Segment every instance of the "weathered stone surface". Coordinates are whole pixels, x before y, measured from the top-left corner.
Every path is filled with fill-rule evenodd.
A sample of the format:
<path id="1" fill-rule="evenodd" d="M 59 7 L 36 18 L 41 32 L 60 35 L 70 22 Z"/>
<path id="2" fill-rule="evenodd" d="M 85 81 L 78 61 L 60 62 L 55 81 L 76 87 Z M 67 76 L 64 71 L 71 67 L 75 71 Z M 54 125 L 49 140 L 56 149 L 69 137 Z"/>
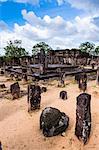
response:
<path id="1" fill-rule="evenodd" d="M 36 109 L 39 109 L 40 108 L 41 96 L 41 90 L 40 86 L 36 85 L 34 85 L 30 84 L 28 87 L 28 104 L 29 108 L 28 106 L 28 111 Z"/>
<path id="2" fill-rule="evenodd" d="M 1 89 L 6 88 L 5 84 L 0 84 L 0 87 Z"/>
<path id="3" fill-rule="evenodd" d="M 46 70 L 45 65 L 46 67 L 45 62 L 46 62 L 45 59 L 46 55 L 45 57 L 45 53 L 44 49 L 41 49 L 40 52 L 40 62 L 42 65 L 40 67 L 40 73 L 43 74 L 47 71 Z"/>
<path id="4" fill-rule="evenodd" d="M 75 77 L 75 82 L 76 80 L 79 85 L 79 82 L 81 74 L 76 74 Z"/>
<path id="5" fill-rule="evenodd" d="M 90 95 L 86 93 L 82 93 L 84 94 L 80 94 L 77 98 L 76 114 L 76 123 L 75 130 L 75 134 L 79 140 L 82 140 L 85 145 L 86 143 L 87 142 L 90 135 L 91 127 L 91 112 L 90 107 L 91 95 Z"/>
<path id="6" fill-rule="evenodd" d="M 2 145 L 0 140 L 0 150 L 2 150 Z"/>
<path id="7" fill-rule="evenodd" d="M 11 80 L 15 79 L 14 78 L 14 73 L 11 73 L 10 76 Z"/>
<path id="8" fill-rule="evenodd" d="M 61 99 L 66 100 L 67 98 L 67 92 L 65 91 L 61 91 L 59 96 L 60 96 Z"/>
<path id="9" fill-rule="evenodd" d="M 98 87 L 99 85 L 99 67 L 97 67 L 97 73 L 96 80 Z"/>
<path id="10" fill-rule="evenodd" d="M 87 74 L 85 73 L 81 74 L 80 73 L 78 80 L 78 85 L 79 89 L 83 91 L 84 93 L 87 89 Z"/>
<path id="11" fill-rule="evenodd" d="M 10 86 L 10 91 L 12 95 L 13 99 L 18 99 L 20 96 L 20 87 L 18 82 L 15 83 Z"/>
<path id="12" fill-rule="evenodd" d="M 42 87 L 41 90 L 42 94 L 44 92 L 47 92 L 47 88 L 46 87 Z"/>
<path id="13" fill-rule="evenodd" d="M 26 82 L 28 81 L 27 76 L 28 75 L 24 74 L 22 76 L 23 81 Z"/>
<path id="14" fill-rule="evenodd" d="M 40 118 L 40 129 L 44 130 L 43 131 L 44 136 L 48 137 L 55 136 L 59 134 L 61 134 L 66 131 L 67 128 L 69 124 L 69 117 L 64 113 L 59 111 L 58 109 L 50 107 L 46 107 L 42 112 Z"/>
<path id="15" fill-rule="evenodd" d="M 4 72 L 1 68 L 0 73 L 2 75 L 4 75 Z"/>

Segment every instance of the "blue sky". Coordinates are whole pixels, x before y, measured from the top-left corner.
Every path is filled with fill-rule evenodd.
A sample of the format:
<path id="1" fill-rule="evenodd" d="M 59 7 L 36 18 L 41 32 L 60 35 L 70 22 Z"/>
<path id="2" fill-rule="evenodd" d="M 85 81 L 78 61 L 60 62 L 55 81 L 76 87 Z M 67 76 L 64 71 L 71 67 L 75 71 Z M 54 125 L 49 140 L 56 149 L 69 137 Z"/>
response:
<path id="1" fill-rule="evenodd" d="M 4 50 L 3 49 L 6 45 L 7 41 L 17 39 L 21 39 L 22 41 L 22 46 L 26 48 L 27 52 L 28 51 L 31 53 L 32 46 L 38 42 L 39 42 L 43 41 L 47 43 L 53 48 L 55 49 L 59 47 L 60 48 L 67 48 L 78 47 L 82 41 L 83 42 L 87 41 L 94 42 L 97 46 L 99 42 L 99 9 L 98 11 L 99 5 L 99 0 L 0 0 L 0 54 L 4 54 Z"/>

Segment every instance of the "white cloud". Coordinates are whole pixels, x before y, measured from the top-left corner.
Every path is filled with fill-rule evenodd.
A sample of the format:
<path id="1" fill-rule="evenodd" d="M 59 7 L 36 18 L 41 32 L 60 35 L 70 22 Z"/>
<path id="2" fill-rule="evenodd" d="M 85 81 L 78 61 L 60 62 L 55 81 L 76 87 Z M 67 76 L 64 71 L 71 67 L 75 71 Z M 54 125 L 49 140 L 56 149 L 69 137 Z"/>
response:
<path id="1" fill-rule="evenodd" d="M 81 9 L 85 11 L 93 14 L 97 13 L 97 10 L 99 13 L 99 0 L 57 0 L 58 5 L 62 5 L 68 3 L 72 6 L 70 7 L 78 8 L 76 9 Z"/>
<path id="2" fill-rule="evenodd" d="M 5 30 L 4 30 L 0 32 L 1 42 L 1 47 L 3 47 L 5 46 L 7 41 L 9 40 L 20 39 L 23 41 L 23 47 L 24 47 L 31 52 L 32 48 L 35 43 L 43 41 L 46 42 L 55 49 L 58 47 L 63 48 L 67 48 L 78 47 L 82 42 L 89 41 L 96 43 L 96 44 L 99 43 L 99 26 L 96 24 L 95 19 L 90 16 L 86 17 L 81 17 L 79 16 L 75 17 L 75 19 L 71 21 L 67 21 L 60 16 L 57 16 L 53 18 L 49 17 L 51 16 L 46 15 L 42 18 L 38 17 L 34 12 L 28 12 L 25 10 L 23 10 L 22 13 L 24 20 L 25 18 L 25 23 L 24 25 L 20 25 L 16 23 L 15 22 L 13 31 Z"/>
<path id="3" fill-rule="evenodd" d="M 14 0 L 15 2 L 22 3 L 28 3 L 34 5 L 38 5 L 39 4 L 39 0 Z"/>
<path id="4" fill-rule="evenodd" d="M 8 27 L 6 23 L 2 20 L 0 22 L 0 30 L 6 30 Z"/>
<path id="5" fill-rule="evenodd" d="M 18 3 L 28 3 L 34 5 L 39 5 L 39 0 L 0 0 L 0 2 L 12 1 Z"/>

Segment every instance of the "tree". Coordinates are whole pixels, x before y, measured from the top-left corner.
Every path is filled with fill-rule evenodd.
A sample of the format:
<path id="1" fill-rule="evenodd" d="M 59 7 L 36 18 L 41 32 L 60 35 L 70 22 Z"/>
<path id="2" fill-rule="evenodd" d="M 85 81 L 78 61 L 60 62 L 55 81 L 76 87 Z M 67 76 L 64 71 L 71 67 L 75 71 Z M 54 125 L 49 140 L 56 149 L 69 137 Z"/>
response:
<path id="1" fill-rule="evenodd" d="M 39 42 L 41 43 L 37 43 L 37 44 L 33 46 L 32 53 L 34 55 L 35 55 L 39 52 L 40 52 L 41 49 L 45 49 L 44 50 L 46 54 L 49 50 L 53 50 L 52 49 L 49 45 L 44 42 Z"/>
<path id="2" fill-rule="evenodd" d="M 95 49 L 95 55 L 99 55 L 99 47 L 98 45 Z"/>
<path id="3" fill-rule="evenodd" d="M 82 52 L 92 53 L 93 52 L 95 48 L 95 44 L 88 42 L 84 42 L 86 43 L 82 43 L 79 47 Z"/>
<path id="4" fill-rule="evenodd" d="M 27 53 L 26 50 L 23 48 L 21 46 L 22 41 L 20 40 L 14 40 L 14 42 L 10 41 L 6 44 L 9 44 L 4 48 L 5 52 L 5 56 L 8 58 L 19 57 L 28 55 L 28 51 Z"/>

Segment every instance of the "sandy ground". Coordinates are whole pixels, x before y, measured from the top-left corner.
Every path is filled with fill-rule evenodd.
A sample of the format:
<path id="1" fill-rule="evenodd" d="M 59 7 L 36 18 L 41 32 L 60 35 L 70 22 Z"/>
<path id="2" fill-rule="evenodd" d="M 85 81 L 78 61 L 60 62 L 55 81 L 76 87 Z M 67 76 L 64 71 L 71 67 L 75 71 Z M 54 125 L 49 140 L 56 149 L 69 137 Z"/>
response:
<path id="1" fill-rule="evenodd" d="M 48 90 L 47 92 L 42 94 L 41 106 L 41 110 L 35 111 L 30 114 L 27 111 L 27 97 L 26 95 L 21 98 L 18 100 L 9 100 L 3 97 L 2 99 L 0 96 L 0 139 L 2 143 L 3 147 L 3 150 L 64 150 L 62 149 L 69 150 L 99 150 L 99 87 L 95 87 L 95 81 L 89 81 L 88 84 L 88 90 L 87 92 L 92 95 L 91 105 L 92 119 L 92 129 L 90 138 L 87 144 L 88 145 L 83 146 L 81 142 L 78 140 L 74 134 L 75 130 L 76 98 L 80 93 L 78 88 L 77 85 L 72 82 L 69 84 L 64 88 L 58 88 L 55 83 L 52 85 L 47 85 Z M 70 119 L 69 126 L 65 133 L 64 137 L 60 135 L 58 136 L 47 138 L 43 136 L 42 131 L 40 131 L 39 126 L 39 121 L 40 115 L 43 109 L 48 106 L 50 106 L 58 108 L 59 110 L 64 112 L 68 115 Z M 64 101 L 62 101 L 59 97 L 59 92 L 62 90 L 66 90 L 68 93 L 68 100 Z M 8 89 L 11 83 L 12 82 L 8 81 L 7 81 L 5 77 L 0 77 L 0 83 L 5 83 Z M 21 90 L 26 90 L 27 86 L 21 84 Z"/>

